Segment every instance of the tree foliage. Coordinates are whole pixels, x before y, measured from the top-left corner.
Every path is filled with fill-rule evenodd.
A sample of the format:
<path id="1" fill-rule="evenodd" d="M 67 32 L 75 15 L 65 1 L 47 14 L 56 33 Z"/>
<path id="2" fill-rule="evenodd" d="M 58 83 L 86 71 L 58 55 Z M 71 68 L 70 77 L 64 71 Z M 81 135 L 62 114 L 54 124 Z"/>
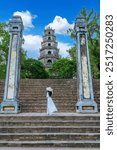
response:
<path id="1" fill-rule="evenodd" d="M 36 79 L 47 78 L 48 76 L 48 74 L 43 65 L 40 61 L 35 59 L 29 58 L 23 61 L 25 62 L 22 63 L 21 70 L 21 77 L 23 78 Z"/>
<path id="2" fill-rule="evenodd" d="M 74 74 L 75 76 L 76 68 L 76 63 L 72 60 L 66 59 L 68 58 L 63 58 L 57 61 L 58 62 L 53 63 L 52 67 L 49 71 L 51 79 L 52 77 L 59 78 L 73 78 Z"/>
<path id="3" fill-rule="evenodd" d="M 7 59 L 6 59 L 8 55 L 8 45 L 9 41 L 10 37 L 9 39 L 9 35 L 8 31 L 5 30 L 6 24 L 4 23 L 0 23 L 0 79 L 4 79 L 6 74 L 6 63 Z"/>
<path id="4" fill-rule="evenodd" d="M 0 79 L 5 79 L 6 71 L 6 66 L 3 62 L 3 64 L 0 64 Z"/>
<path id="5" fill-rule="evenodd" d="M 100 39 L 98 36 L 97 38 L 92 40 L 92 43 L 89 41 L 89 46 L 90 60 L 91 64 L 90 62 L 92 71 L 92 76 L 95 78 L 100 78 Z M 91 44 L 93 43 L 93 45 Z"/>
<path id="6" fill-rule="evenodd" d="M 99 18 L 99 13 L 96 13 L 95 14 L 94 9 L 92 9 L 88 12 L 86 8 L 83 8 L 80 13 L 80 15 L 84 16 L 86 19 L 88 31 L 88 38 L 90 41 L 94 38 L 98 36 L 96 35 L 98 35 L 100 31 Z"/>
<path id="7" fill-rule="evenodd" d="M 75 61 L 76 61 L 76 45 L 72 47 L 68 50 L 67 51 L 69 54 L 71 59 Z"/>
<path id="8" fill-rule="evenodd" d="M 9 33 L 5 28 L 8 26 L 4 23 L 0 23 L 0 42 L 1 40 L 0 45 L 0 54 L 2 54 L 2 58 L 5 59 L 3 60 L 7 62 L 8 52 L 9 43 L 10 37 Z"/>
<path id="9" fill-rule="evenodd" d="M 99 78 L 100 76 L 100 31 L 99 18 L 99 14 L 95 13 L 93 9 L 92 8 L 89 12 L 85 9 L 87 8 L 83 8 L 80 12 L 80 15 L 85 16 L 87 24 L 88 32 L 88 42 L 90 57 L 91 65 L 91 69 L 93 77 L 94 78 Z M 75 46 L 69 49 L 68 51 L 71 58 L 71 59 L 75 61 L 76 59 L 76 44 Z M 69 31 L 68 31 L 72 39 L 76 40 L 76 35 L 74 29 L 69 29 Z"/>

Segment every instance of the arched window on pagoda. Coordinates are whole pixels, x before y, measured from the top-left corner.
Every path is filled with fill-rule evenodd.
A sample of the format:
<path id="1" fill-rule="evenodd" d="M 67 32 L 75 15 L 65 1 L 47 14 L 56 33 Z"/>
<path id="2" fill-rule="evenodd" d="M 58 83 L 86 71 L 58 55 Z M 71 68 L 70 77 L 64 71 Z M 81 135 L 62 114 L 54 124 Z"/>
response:
<path id="1" fill-rule="evenodd" d="M 48 65 L 51 65 L 52 64 L 52 60 L 49 59 L 47 62 Z"/>
<path id="2" fill-rule="evenodd" d="M 48 51 L 48 55 L 51 55 L 51 51 Z"/>
<path id="3" fill-rule="evenodd" d="M 48 43 L 48 46 L 51 46 L 51 43 Z"/>
<path id="4" fill-rule="evenodd" d="M 51 40 L 51 37 L 48 37 L 48 40 Z"/>

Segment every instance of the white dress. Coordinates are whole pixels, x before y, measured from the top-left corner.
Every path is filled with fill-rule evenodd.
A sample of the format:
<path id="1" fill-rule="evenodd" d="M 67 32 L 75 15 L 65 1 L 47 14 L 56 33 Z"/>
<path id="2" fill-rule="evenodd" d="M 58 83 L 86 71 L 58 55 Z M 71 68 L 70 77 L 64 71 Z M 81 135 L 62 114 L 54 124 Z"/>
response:
<path id="1" fill-rule="evenodd" d="M 57 110 L 57 109 L 52 99 L 49 95 L 47 91 L 47 114 L 51 114 L 58 111 Z"/>

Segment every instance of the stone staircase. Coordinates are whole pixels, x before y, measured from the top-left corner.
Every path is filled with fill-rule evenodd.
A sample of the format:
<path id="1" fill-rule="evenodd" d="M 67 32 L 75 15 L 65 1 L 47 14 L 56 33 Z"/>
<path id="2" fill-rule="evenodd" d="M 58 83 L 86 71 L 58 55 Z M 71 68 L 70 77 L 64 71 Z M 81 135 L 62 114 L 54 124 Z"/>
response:
<path id="1" fill-rule="evenodd" d="M 20 91 L 21 113 L 17 114 L 0 114 L 0 147 L 88 147 L 86 148 L 95 147 L 100 147 L 100 117 L 99 113 L 93 114 L 83 114 L 75 113 L 75 105 L 77 101 L 77 97 L 76 80 L 69 79 L 71 80 L 64 79 L 66 80 L 60 79 L 61 80 L 53 79 L 43 79 L 45 80 L 37 79 L 33 79 L 29 80 L 21 80 Z M 53 99 L 57 107 L 59 112 L 52 115 L 47 115 L 46 112 L 47 101 L 46 98 L 46 87 L 51 86 L 54 90 Z M 94 93 L 95 99 L 99 106 L 100 103 L 99 98 L 99 80 L 93 80 L 94 89 Z M 0 101 L 2 101 L 4 88 L 4 81 L 0 81 Z"/>
<path id="2" fill-rule="evenodd" d="M 21 108 L 21 112 L 26 112 L 24 113 L 31 112 L 35 112 L 42 113 L 46 112 L 47 105 L 46 94 L 46 87 L 52 87 L 54 90 L 53 96 L 52 97 L 56 105 L 59 112 L 75 112 L 75 105 L 77 101 L 77 81 L 74 79 L 32 79 L 28 80 L 21 80 L 20 89 L 20 96 Z M 94 98 L 98 105 L 98 111 L 100 108 L 100 93 L 99 84 L 99 80 L 95 80 L 93 81 L 94 93 Z M 0 101 L 2 101 L 3 97 L 4 86 L 4 82 L 2 81 L 0 81 Z"/>
<path id="3" fill-rule="evenodd" d="M 59 113 L 49 116 L 48 117 L 46 113 L 38 114 L 40 113 L 23 113 L 19 114 L 7 114 L 9 115 L 1 114 L 0 117 L 0 146 L 2 147 L 6 146 L 7 147 L 37 147 L 99 147 L 99 141 L 100 135 L 99 131 L 100 129 L 99 125 L 100 123 L 100 119 L 99 114 L 87 114 L 67 113 Z"/>

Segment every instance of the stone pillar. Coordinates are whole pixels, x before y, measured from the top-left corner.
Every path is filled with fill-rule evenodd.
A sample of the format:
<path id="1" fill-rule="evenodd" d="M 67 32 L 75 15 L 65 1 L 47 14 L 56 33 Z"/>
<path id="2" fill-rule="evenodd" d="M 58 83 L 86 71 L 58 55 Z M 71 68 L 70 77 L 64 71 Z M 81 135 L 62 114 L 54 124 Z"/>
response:
<path id="1" fill-rule="evenodd" d="M 90 61 L 89 57 L 88 44 L 87 33 L 88 33 L 87 29 L 87 25 L 85 17 L 81 16 L 80 16 L 76 19 L 75 24 L 75 30 L 77 38 L 77 75 L 79 79 L 77 82 L 78 82 L 77 87 L 78 85 L 78 101 L 76 105 L 76 110 L 77 112 L 88 113 L 93 112 L 97 112 L 97 105 L 94 100 L 93 91 L 92 82 L 90 66 Z"/>
<path id="2" fill-rule="evenodd" d="M 5 86 L 4 91 L 4 98 L 2 103 L 1 104 L 1 113 L 16 113 L 20 112 L 19 93 L 18 95 L 19 91 L 20 75 L 20 62 L 21 48 L 22 36 L 23 24 L 22 20 L 20 16 L 13 16 L 9 23 L 10 41 L 9 47 L 8 60 L 6 76 Z"/>

